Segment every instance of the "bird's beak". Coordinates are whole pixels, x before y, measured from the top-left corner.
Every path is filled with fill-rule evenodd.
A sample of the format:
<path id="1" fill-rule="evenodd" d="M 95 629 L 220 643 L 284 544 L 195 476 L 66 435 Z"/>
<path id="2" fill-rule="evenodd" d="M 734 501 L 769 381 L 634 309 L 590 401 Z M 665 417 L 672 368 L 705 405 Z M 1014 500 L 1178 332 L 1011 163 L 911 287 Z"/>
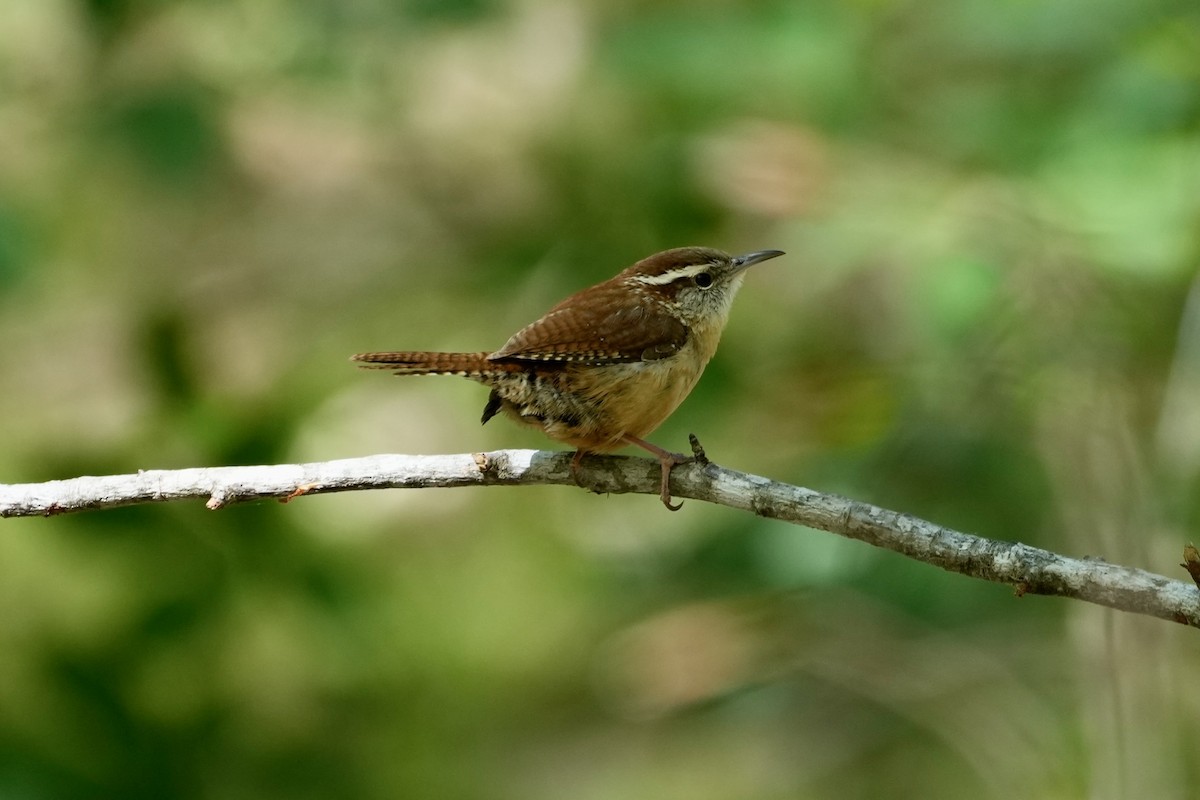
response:
<path id="1" fill-rule="evenodd" d="M 731 262 L 735 274 L 757 263 L 777 257 L 786 254 L 782 251 L 776 250 L 764 250 L 734 257 Z"/>

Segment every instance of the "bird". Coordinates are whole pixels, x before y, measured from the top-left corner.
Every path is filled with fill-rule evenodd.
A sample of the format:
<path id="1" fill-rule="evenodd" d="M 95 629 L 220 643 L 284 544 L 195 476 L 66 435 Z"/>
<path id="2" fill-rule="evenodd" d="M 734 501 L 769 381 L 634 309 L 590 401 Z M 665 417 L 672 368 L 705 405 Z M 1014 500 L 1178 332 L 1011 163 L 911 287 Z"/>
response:
<path id="1" fill-rule="evenodd" d="M 709 247 L 690 246 L 666 250 L 643 258 L 609 279 L 565 298 L 541 317 L 513 334 L 499 350 L 474 352 L 397 351 L 357 353 L 350 358 L 362 368 L 388 370 L 397 375 L 455 374 L 483 384 L 491 389 L 481 417 L 484 424 L 501 412 L 519 423 L 540 429 L 550 438 L 576 448 L 570 465 L 575 482 L 583 455 L 608 453 L 633 444 L 656 456 L 661 466 L 660 501 L 673 512 L 682 506 L 671 502 L 669 479 L 672 467 L 693 460 L 653 444 L 645 439 L 669 417 L 693 389 L 716 349 L 747 267 L 784 255 L 780 250 L 761 250 L 737 256 Z"/>

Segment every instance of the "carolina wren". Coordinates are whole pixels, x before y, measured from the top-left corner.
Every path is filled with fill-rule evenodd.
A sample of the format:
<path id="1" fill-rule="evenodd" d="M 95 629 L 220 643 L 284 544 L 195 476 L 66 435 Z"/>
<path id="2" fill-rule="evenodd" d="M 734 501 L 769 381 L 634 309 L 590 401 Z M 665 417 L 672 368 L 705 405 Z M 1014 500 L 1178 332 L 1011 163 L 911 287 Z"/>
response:
<path id="1" fill-rule="evenodd" d="M 455 374 L 488 385 L 491 391 L 482 415 L 483 424 L 502 411 L 518 422 L 540 428 L 548 437 L 576 447 L 571 470 L 576 473 L 583 454 L 611 452 L 631 443 L 655 455 L 661 463 L 661 500 L 671 511 L 681 507 L 671 503 L 668 483 L 672 467 L 691 460 L 643 440 L 677 408 L 695 385 L 714 352 L 747 267 L 784 254 L 779 250 L 765 250 L 734 257 L 713 248 L 685 247 L 661 252 L 643 259 L 608 280 L 565 298 L 539 319 L 514 334 L 503 347 L 493 352 L 456 353 L 413 351 L 361 353 L 351 357 L 365 367 L 392 370 L 396 375 Z"/>

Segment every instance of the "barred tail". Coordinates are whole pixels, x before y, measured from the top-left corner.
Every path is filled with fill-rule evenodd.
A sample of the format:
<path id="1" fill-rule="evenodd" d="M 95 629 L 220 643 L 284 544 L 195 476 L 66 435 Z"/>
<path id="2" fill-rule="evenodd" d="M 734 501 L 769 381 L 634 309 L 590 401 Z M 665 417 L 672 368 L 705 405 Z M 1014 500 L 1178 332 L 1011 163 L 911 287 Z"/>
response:
<path id="1" fill-rule="evenodd" d="M 369 369 L 381 369 L 390 370 L 399 375 L 448 374 L 471 377 L 482 373 L 495 371 L 496 366 L 487 360 L 488 352 L 470 353 L 457 353 L 414 351 L 404 352 L 380 352 L 355 354 L 351 357 L 351 361 L 362 362 L 359 366 Z"/>

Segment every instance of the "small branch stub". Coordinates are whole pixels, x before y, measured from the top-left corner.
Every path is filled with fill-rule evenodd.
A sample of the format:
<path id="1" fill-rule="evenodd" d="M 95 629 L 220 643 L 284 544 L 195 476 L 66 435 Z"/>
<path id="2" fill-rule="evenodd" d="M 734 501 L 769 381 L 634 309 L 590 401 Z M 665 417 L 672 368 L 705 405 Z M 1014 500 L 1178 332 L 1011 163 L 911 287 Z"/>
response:
<path id="1" fill-rule="evenodd" d="M 1186 569 L 1199 589 L 1200 587 L 1200 552 L 1194 544 L 1189 543 L 1184 549 L 1184 561 L 1181 565 Z"/>

